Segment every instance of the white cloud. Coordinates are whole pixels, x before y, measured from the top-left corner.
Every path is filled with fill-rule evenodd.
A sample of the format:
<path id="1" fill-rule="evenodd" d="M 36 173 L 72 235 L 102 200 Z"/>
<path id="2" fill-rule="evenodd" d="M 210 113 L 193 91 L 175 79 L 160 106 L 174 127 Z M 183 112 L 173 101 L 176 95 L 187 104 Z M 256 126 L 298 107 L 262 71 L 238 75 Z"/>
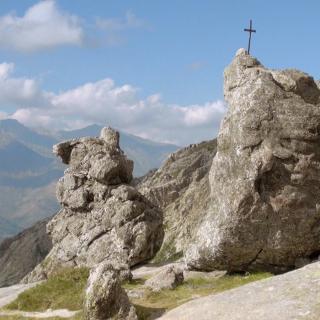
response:
<path id="1" fill-rule="evenodd" d="M 10 76 L 14 70 L 14 63 L 2 63 L 0 66 L 0 105 L 19 107 L 23 106 L 27 107 L 44 106 L 47 104 L 48 98 L 49 93 L 44 92 L 41 90 L 37 81 L 33 79 L 25 78 L 17 78 Z"/>
<path id="2" fill-rule="evenodd" d="M 124 35 L 129 29 L 149 28 L 148 24 L 139 18 L 131 11 L 126 11 L 124 18 L 96 18 L 94 28 L 90 30 L 89 23 L 75 15 L 61 10 L 57 5 L 56 0 L 42 0 L 29 8 L 22 16 L 17 16 L 16 13 L 9 13 L 0 17 L 0 48 L 3 48 L 25 53 L 35 52 L 50 49 L 60 46 L 71 45 L 75 46 L 88 45 L 92 42 L 96 45 L 107 45 L 111 46 L 118 45 L 125 43 L 126 39 Z"/>
<path id="3" fill-rule="evenodd" d="M 58 8 L 54 0 L 44 0 L 29 8 L 22 17 L 17 16 L 14 14 L 10 14 L 0 17 L 0 46 L 22 52 L 32 52 L 40 50 L 47 49 L 63 45 L 82 45 L 84 34 L 78 17 L 62 11 Z"/>
<path id="4" fill-rule="evenodd" d="M 96 27 L 104 32 L 105 37 L 103 38 L 106 40 L 106 44 L 110 46 L 120 45 L 124 43 L 125 41 L 123 34 L 126 30 L 144 28 L 148 27 L 149 28 L 147 23 L 141 19 L 136 16 L 133 12 L 127 11 L 124 18 L 96 18 Z"/>
<path id="5" fill-rule="evenodd" d="M 24 78 L 16 78 L 12 75 L 14 64 L 0 64 L 0 110 L 8 105 L 15 106 L 15 111 L 9 115 L 0 112 L 0 118 L 6 117 L 15 119 L 28 126 L 54 130 L 63 129 L 73 129 L 80 128 L 93 123 L 112 126 L 124 131 L 157 141 L 178 143 L 182 145 L 196 142 L 214 137 L 217 133 L 219 124 L 226 110 L 224 103 L 220 101 L 184 106 L 165 103 L 159 94 L 155 94 L 143 99 L 139 95 L 139 90 L 131 85 L 117 86 L 112 79 L 104 79 L 96 82 L 88 83 L 70 90 L 58 94 L 42 91 L 36 80 Z"/>
<path id="6" fill-rule="evenodd" d="M 108 31 L 116 31 L 128 29 L 139 28 L 146 26 L 146 23 L 142 20 L 138 18 L 135 14 L 130 11 L 127 11 L 125 15 L 124 19 L 116 18 L 98 18 L 96 19 L 96 23 L 97 27 L 103 30 Z"/>
<path id="7" fill-rule="evenodd" d="M 183 108 L 185 124 L 192 127 L 193 126 L 199 126 L 204 125 L 209 123 L 214 119 L 217 114 L 224 114 L 225 110 L 225 107 L 222 101 L 217 101 L 219 102 L 211 103 L 206 103 L 204 106 L 194 105 L 186 107 Z"/>
<path id="8" fill-rule="evenodd" d="M 12 63 L 5 63 L 7 62 L 0 64 L 0 79 L 3 80 L 7 78 L 14 69 L 14 64 Z"/>

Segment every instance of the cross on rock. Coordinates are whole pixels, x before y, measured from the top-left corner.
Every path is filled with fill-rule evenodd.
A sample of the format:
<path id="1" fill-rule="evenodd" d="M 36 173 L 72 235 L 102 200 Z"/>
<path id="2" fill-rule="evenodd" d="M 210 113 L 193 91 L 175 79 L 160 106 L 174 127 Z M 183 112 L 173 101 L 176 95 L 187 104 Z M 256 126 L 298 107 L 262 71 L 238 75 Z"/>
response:
<path id="1" fill-rule="evenodd" d="M 256 33 L 256 30 L 252 29 L 252 20 L 250 20 L 250 25 L 249 29 L 244 29 L 244 31 L 249 32 L 249 36 L 248 49 L 248 54 L 250 54 L 251 41 L 251 37 L 252 33 Z"/>

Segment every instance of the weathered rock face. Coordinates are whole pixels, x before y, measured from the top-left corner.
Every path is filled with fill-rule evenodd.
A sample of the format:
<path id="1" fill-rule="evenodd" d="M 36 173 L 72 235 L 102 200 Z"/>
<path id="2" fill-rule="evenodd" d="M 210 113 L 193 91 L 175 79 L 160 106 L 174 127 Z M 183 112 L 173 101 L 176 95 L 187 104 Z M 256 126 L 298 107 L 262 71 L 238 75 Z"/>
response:
<path id="1" fill-rule="evenodd" d="M 110 319 L 129 320 L 137 320 L 135 309 L 131 304 L 125 291 L 121 287 L 119 270 L 111 264 L 102 263 L 91 271 L 88 281 L 88 286 L 86 290 L 85 305 L 85 318 L 89 320 L 106 320 Z"/>
<path id="2" fill-rule="evenodd" d="M 319 279 L 320 271 L 320 262 L 317 262 L 300 269 L 267 279 L 251 283 L 222 293 L 201 298 L 188 302 L 160 317 L 159 320 L 210 320 L 214 319 L 225 320 L 287 320 L 315 320 L 320 318 L 320 283 Z"/>
<path id="3" fill-rule="evenodd" d="M 152 172 L 137 184 L 139 191 L 147 197 L 152 202 L 159 206 L 163 211 L 166 230 L 163 244 L 157 257 L 159 261 L 165 260 L 179 256 L 188 246 L 191 238 L 196 227 L 201 221 L 210 197 L 209 184 L 208 176 L 212 161 L 216 151 L 216 139 L 210 141 L 199 143 L 180 150 L 172 154 L 164 164 L 156 171 Z"/>
<path id="4" fill-rule="evenodd" d="M 212 203 L 197 234 L 195 241 L 186 254 L 186 261 L 190 267 L 208 270 L 219 269 L 232 270 L 265 269 L 277 272 L 293 268 L 298 260 L 315 258 L 320 251 L 320 91 L 312 78 L 306 74 L 296 70 L 275 71 L 266 69 L 254 58 L 240 50 L 232 63 L 225 71 L 225 97 L 229 105 L 229 110 L 220 128 L 217 153 L 213 161 L 210 173 L 210 182 Z"/>
<path id="5" fill-rule="evenodd" d="M 179 285 L 183 283 L 184 279 L 183 269 L 172 265 L 164 269 L 154 276 L 149 279 L 145 282 L 145 286 L 149 288 L 153 291 L 156 292 L 160 291 L 164 289 L 170 289 L 170 290 L 174 289 Z"/>
<path id="6" fill-rule="evenodd" d="M 33 226 L 23 231 L 14 237 L 6 239 L 0 244 L 0 287 L 5 286 L 9 286 L 17 283 L 27 274 L 32 271 L 37 264 L 41 262 L 52 248 L 52 244 L 50 239 L 46 233 L 46 225 L 50 218 L 48 218 L 37 223 Z"/>
<path id="7" fill-rule="evenodd" d="M 53 242 L 53 248 L 45 261 L 31 274 L 27 280 L 31 281 L 45 276 L 59 266 L 86 266 L 90 268 L 103 261 L 114 261 L 127 264 L 131 266 L 153 257 L 161 245 L 163 237 L 162 220 L 162 213 L 134 188 L 126 184 L 130 182 L 132 178 L 133 162 L 126 158 L 119 146 L 119 133 L 109 128 L 104 128 L 101 134 L 101 138 L 83 138 L 62 143 L 54 147 L 55 151 L 69 167 L 65 172 L 64 176 L 57 184 L 57 196 L 62 206 L 62 210 L 51 220 L 47 227 Z"/>

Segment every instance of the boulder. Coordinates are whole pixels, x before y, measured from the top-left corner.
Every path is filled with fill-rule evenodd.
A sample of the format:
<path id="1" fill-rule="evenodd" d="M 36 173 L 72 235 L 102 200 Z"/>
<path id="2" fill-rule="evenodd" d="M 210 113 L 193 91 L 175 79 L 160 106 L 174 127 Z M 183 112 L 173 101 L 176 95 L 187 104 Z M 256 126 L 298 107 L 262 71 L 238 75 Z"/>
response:
<path id="1" fill-rule="evenodd" d="M 106 320 L 110 319 L 127 320 L 137 320 L 135 309 L 131 304 L 125 291 L 121 288 L 121 284 L 119 270 L 111 264 L 106 263 L 102 263 L 91 270 L 85 296 L 85 319 L 90 320 Z"/>
<path id="2" fill-rule="evenodd" d="M 57 197 L 62 206 L 61 210 L 50 222 L 47 226 L 47 230 L 52 239 L 53 247 L 45 261 L 34 270 L 24 281 L 31 281 L 39 280 L 46 277 L 57 268 L 65 266 L 83 266 L 91 268 L 104 261 L 123 263 L 131 266 L 140 263 L 153 257 L 161 245 L 163 237 L 162 212 L 133 187 L 127 184 L 132 180 L 133 162 L 126 158 L 119 146 L 119 133 L 109 128 L 103 128 L 101 138 L 83 138 L 64 142 L 54 147 L 55 151 L 69 167 L 65 172 L 64 177 L 60 179 L 57 185 Z"/>
<path id="3" fill-rule="evenodd" d="M 213 160 L 209 176 L 211 193 L 210 207 L 204 215 L 193 242 L 186 252 L 185 259 L 189 267 L 197 269 L 239 271 L 258 269 L 280 272 L 292 269 L 302 258 L 311 260 L 318 257 L 320 250 L 320 91 L 311 76 L 296 70 L 275 71 L 267 69 L 255 58 L 240 50 L 224 74 L 224 91 L 229 110 L 221 125 L 218 137 L 217 153 Z"/>
<path id="4" fill-rule="evenodd" d="M 320 273 L 320 262 L 317 262 L 300 269 L 281 275 L 251 283 L 225 292 L 193 300 L 182 305 L 170 311 L 158 320 L 210 320 L 214 319 L 219 320 L 290 320 L 313 320 L 320 319 L 320 283 L 319 279 Z"/>
<path id="5" fill-rule="evenodd" d="M 145 282 L 145 286 L 153 291 L 157 292 L 162 290 L 165 289 L 174 289 L 179 285 L 183 283 L 184 279 L 184 274 L 182 269 L 172 265 L 170 266 L 169 266 L 152 277 Z"/>
<path id="6" fill-rule="evenodd" d="M 161 249 L 155 258 L 159 262 L 175 259 L 182 256 L 182 252 L 189 246 L 189 242 L 193 237 L 198 225 L 201 221 L 203 213 L 207 210 L 208 199 L 210 195 L 209 180 L 209 172 L 214 155 L 216 151 L 216 139 L 197 144 L 193 144 L 176 152 L 171 154 L 161 167 L 157 170 L 151 172 L 142 179 L 136 183 L 138 190 L 152 202 L 162 209 L 164 218 L 164 224 L 166 227 L 164 240 Z"/>

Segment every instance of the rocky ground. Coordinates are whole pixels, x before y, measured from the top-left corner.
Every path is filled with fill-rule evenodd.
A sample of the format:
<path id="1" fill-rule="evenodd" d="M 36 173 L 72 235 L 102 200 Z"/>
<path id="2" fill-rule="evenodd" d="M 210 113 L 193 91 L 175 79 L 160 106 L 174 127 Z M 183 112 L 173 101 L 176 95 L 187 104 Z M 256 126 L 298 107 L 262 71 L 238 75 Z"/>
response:
<path id="1" fill-rule="evenodd" d="M 185 270 L 184 275 L 185 284 L 181 283 L 178 287 L 171 289 L 166 289 L 162 292 L 156 293 L 150 293 L 149 289 L 138 283 L 138 279 L 150 279 L 158 277 L 170 267 L 183 268 L 183 264 L 179 263 L 160 266 L 142 266 L 133 270 L 133 281 L 123 285 L 131 301 L 135 303 L 140 319 L 187 320 L 195 319 L 204 320 L 218 319 L 239 320 L 273 319 L 278 320 L 296 319 L 317 320 L 319 315 L 320 273 L 320 261 L 297 270 L 281 275 L 258 281 L 259 278 L 250 278 L 243 276 L 240 282 L 229 283 L 228 286 L 221 286 L 222 283 L 226 284 L 225 273 L 221 272 L 197 272 Z M 56 309 L 39 312 L 13 311 L 4 310 L 0 311 L 0 319 L 5 319 L 9 316 L 32 317 L 48 318 L 53 316 L 73 318 L 78 311 Z M 0 290 L 0 307 L 15 299 L 18 293 L 34 285 L 21 285 Z M 183 295 L 192 282 L 193 286 L 190 290 L 194 294 L 189 296 Z M 174 308 L 174 303 L 182 304 L 180 307 Z M 203 285 L 199 286 L 199 279 L 201 279 Z M 192 301 L 184 303 L 183 299 Z M 166 312 L 167 305 L 171 311 Z M 207 289 L 212 285 L 211 292 Z M 4 295 L 7 300 L 1 300 Z M 255 282 L 247 284 L 250 280 Z M 232 289 L 232 285 L 238 288 Z M 122 319 L 131 319 L 127 317 Z M 174 301 L 174 299 L 182 299 Z"/>
<path id="2" fill-rule="evenodd" d="M 64 309 L 59 309 L 55 310 L 49 310 L 42 312 L 34 312 L 14 311 L 0 311 L 0 318 L 9 319 L 17 318 L 20 319 L 35 319 L 39 318 L 46 319 L 51 318 L 49 319 L 56 318 L 70 318 L 74 317 L 77 313 L 78 312 L 71 311 Z"/>
<path id="3" fill-rule="evenodd" d="M 129 306 L 126 295 L 134 306 L 139 319 L 156 319 L 169 310 L 190 300 L 222 291 L 270 276 L 269 274 L 237 275 L 228 276 L 222 271 L 210 272 L 203 272 L 186 270 L 182 262 L 158 265 L 152 264 L 135 267 L 132 271 L 132 279 L 127 279 L 128 273 L 123 273 L 119 279 L 122 279 L 121 288 L 113 266 L 104 266 L 100 264 L 100 270 L 92 272 L 93 284 L 97 282 L 95 278 L 103 279 L 104 286 L 99 280 L 98 290 L 102 289 L 105 295 L 97 294 L 90 294 L 93 288 L 85 292 L 93 298 L 94 306 L 108 306 L 110 302 L 117 311 L 120 306 L 125 310 L 125 305 Z M 17 294 L 8 298 L 5 304 L 11 302 L 11 306 L 0 309 L 0 319 L 7 320 L 11 317 L 36 318 L 48 318 L 53 316 L 66 317 L 74 319 L 83 319 L 82 305 L 83 293 L 86 281 L 81 275 L 86 274 L 82 270 L 73 271 L 69 269 L 59 275 L 44 282 L 30 291 L 27 285 L 20 285 L 20 292 L 25 291 L 24 296 L 20 296 L 16 301 Z M 15 286 L 0 290 L 0 295 L 16 290 Z M 123 301 L 120 305 L 114 300 L 120 292 L 125 297 L 116 301 Z M 111 297 L 103 304 L 95 303 L 105 296 Z M 94 308 L 95 312 L 89 319 L 95 319 L 98 309 Z M 76 300 L 71 301 L 70 296 L 77 296 Z M 176 281 L 176 275 L 179 275 L 179 282 Z M 158 291 L 159 283 L 163 287 Z M 101 266 L 105 270 L 101 273 Z M 108 311 L 113 310 L 109 306 Z M 131 319 L 125 317 L 119 319 Z M 149 286 L 148 282 L 154 283 Z"/>
<path id="4" fill-rule="evenodd" d="M 16 299 L 18 295 L 26 290 L 35 286 L 39 283 L 36 282 L 35 283 L 25 284 L 19 284 L 7 287 L 1 288 L 0 289 L 0 308 L 8 304 Z"/>
<path id="5" fill-rule="evenodd" d="M 210 320 L 214 319 L 225 320 L 271 320 L 285 320 L 289 319 L 302 320 L 314 320 L 319 319 L 320 311 L 320 262 L 309 265 L 301 269 L 267 279 L 248 284 L 219 294 L 197 299 L 187 303 L 169 312 L 158 320 Z"/>

